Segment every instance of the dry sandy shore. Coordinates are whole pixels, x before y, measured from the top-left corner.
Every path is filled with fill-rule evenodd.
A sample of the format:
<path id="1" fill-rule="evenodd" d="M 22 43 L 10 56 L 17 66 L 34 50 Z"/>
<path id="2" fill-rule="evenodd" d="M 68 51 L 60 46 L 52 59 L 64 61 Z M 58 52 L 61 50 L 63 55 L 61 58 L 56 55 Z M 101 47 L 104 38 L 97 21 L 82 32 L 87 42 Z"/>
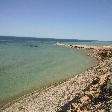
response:
<path id="1" fill-rule="evenodd" d="M 76 45 L 74 48 L 78 48 L 80 47 L 86 49 L 92 49 L 92 56 L 96 57 L 98 60 L 99 61 L 97 65 L 93 67 L 92 67 L 84 72 L 73 77 L 64 82 L 57 85 L 53 85 L 41 91 L 36 91 L 29 94 L 20 98 L 17 100 L 10 103 L 9 103 L 0 109 L 0 112 L 51 112 L 62 111 L 60 112 L 68 111 L 73 112 L 78 112 L 77 110 L 75 111 L 75 108 L 74 110 L 69 106 L 66 108 L 64 108 L 65 105 L 74 99 L 77 93 L 82 93 L 85 89 L 86 88 L 90 86 L 96 78 L 97 77 L 99 78 L 100 82 L 105 82 L 105 78 L 101 80 L 100 79 L 102 77 L 106 75 L 104 74 L 108 74 L 105 76 L 111 78 L 112 72 L 112 50 L 111 46 L 109 47 L 100 47 L 90 48 L 90 46 L 89 46 L 86 48 L 83 47 L 79 45 L 79 46 L 76 47 Z M 66 46 L 72 48 L 74 47 L 70 45 L 71 46 Z M 112 106 L 111 104 L 110 106 Z M 110 109 L 109 111 L 111 111 Z"/>

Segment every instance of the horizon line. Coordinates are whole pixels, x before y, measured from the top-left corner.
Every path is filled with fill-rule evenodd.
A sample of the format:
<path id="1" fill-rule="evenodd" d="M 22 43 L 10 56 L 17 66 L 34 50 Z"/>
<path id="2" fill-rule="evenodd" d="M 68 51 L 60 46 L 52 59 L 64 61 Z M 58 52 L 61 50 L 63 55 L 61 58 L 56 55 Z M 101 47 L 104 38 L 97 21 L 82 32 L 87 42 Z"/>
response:
<path id="1" fill-rule="evenodd" d="M 111 42 L 112 40 L 100 40 L 90 39 L 86 39 L 72 38 L 54 38 L 48 37 L 50 38 L 46 37 L 42 37 L 32 36 L 18 36 L 12 35 L 14 36 L 10 35 L 0 35 L 1 38 L 2 36 L 5 37 L 10 37 L 23 38 L 35 38 L 39 39 L 37 38 L 46 39 L 53 39 L 62 40 L 60 39 L 67 40 L 83 40 L 87 41 L 85 40 L 90 41 L 98 41 L 107 42 Z"/>
<path id="2" fill-rule="evenodd" d="M 2 36 L 5 37 L 11 37 L 24 38 L 35 38 L 48 39 L 57 39 L 62 40 L 60 39 L 69 40 L 84 40 L 97 41 L 102 41 L 100 40 L 88 39 L 84 39 L 72 38 L 54 38 L 48 37 L 50 38 L 46 37 L 42 37 L 30 36 L 18 36 L 12 35 L 14 36 L 10 35 L 0 35 L 1 38 Z"/>

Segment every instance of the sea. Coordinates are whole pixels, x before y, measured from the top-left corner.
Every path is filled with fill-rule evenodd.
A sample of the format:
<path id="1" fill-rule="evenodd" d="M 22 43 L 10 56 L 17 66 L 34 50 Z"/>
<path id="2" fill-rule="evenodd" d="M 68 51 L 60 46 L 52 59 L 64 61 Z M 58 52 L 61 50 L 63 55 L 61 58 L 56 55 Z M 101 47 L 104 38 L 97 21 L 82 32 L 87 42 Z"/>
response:
<path id="1" fill-rule="evenodd" d="M 96 44 L 96 42 L 92 41 L 82 42 L 76 40 L 72 40 L 56 39 L 43 38 L 17 37 L 8 37 L 0 36 L 0 100 L 1 102 L 9 99 L 19 95 L 35 88 L 40 88 L 50 84 L 64 80 L 80 73 L 90 67 L 95 65 L 96 64 L 96 60 L 88 56 L 86 51 L 68 48 L 60 47 L 55 44 L 58 42 L 64 43 L 89 44 Z"/>

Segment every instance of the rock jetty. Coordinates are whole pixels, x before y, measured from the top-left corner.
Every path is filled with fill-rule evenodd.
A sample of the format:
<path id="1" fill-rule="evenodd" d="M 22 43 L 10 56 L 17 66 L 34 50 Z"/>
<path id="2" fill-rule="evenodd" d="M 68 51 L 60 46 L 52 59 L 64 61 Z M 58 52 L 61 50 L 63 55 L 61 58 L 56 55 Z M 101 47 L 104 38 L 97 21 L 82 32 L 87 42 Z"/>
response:
<path id="1" fill-rule="evenodd" d="M 84 49 L 91 49 L 92 53 L 89 55 L 96 57 L 98 60 L 98 64 L 95 66 L 88 69 L 82 73 L 74 76 L 74 77 L 67 80 L 56 85 L 51 85 L 51 86 L 40 91 L 34 91 L 22 97 L 17 99 L 14 101 L 10 102 L 2 107 L 0 110 L 0 112 L 95 112 L 99 111 L 98 112 L 102 111 L 103 112 L 108 111 L 106 112 L 111 112 L 112 102 L 112 48 L 108 46 L 88 46 L 88 47 L 84 45 L 64 45 L 62 44 L 61 46 L 73 48 Z"/>

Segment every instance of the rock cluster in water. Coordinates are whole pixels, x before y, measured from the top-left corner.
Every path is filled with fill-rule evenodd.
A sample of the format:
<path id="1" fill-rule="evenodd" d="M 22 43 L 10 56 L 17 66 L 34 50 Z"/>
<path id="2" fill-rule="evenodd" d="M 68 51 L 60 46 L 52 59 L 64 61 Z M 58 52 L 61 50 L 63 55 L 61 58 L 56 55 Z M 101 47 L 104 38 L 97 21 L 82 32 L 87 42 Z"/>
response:
<path id="1" fill-rule="evenodd" d="M 96 66 L 92 67 L 84 72 L 73 77 L 57 85 L 51 85 L 51 86 L 40 91 L 38 91 L 38 90 L 28 94 L 14 101 L 10 102 L 6 105 L 5 105 L 1 108 L 1 112 L 82 112 L 80 111 L 85 112 L 89 111 L 92 112 L 99 111 L 106 112 L 104 111 L 111 112 L 112 110 L 112 84 L 112 48 L 110 47 L 102 47 L 78 45 L 77 48 L 82 47 L 80 48 L 88 49 L 92 49 L 92 53 L 90 54 L 98 59 L 98 63 Z M 73 48 L 74 45 L 69 45 L 71 46 L 66 46 L 68 47 Z"/>

